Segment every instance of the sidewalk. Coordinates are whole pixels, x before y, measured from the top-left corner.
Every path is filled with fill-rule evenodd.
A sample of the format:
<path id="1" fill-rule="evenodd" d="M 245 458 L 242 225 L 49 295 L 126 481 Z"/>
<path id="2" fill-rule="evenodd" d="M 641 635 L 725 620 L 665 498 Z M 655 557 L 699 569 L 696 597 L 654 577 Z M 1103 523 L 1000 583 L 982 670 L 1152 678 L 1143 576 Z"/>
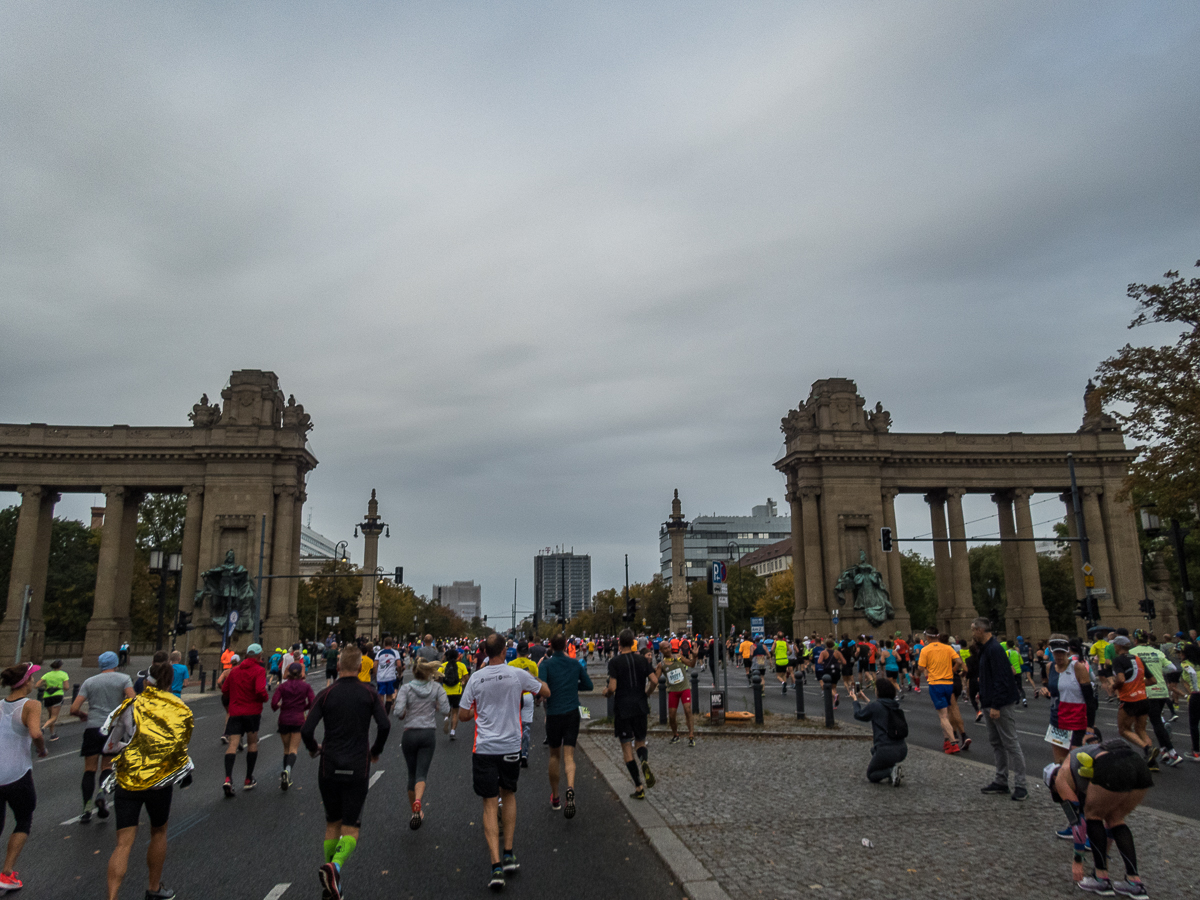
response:
<path id="1" fill-rule="evenodd" d="M 905 783 L 899 788 L 870 784 L 864 777 L 870 746 L 855 740 L 799 740 L 783 737 L 701 737 L 695 749 L 650 736 L 650 762 L 658 780 L 645 802 L 627 799 L 633 788 L 612 733 L 593 732 L 579 741 L 694 900 L 716 900 L 725 896 L 788 900 L 804 897 L 836 900 L 944 900 L 981 897 L 1020 900 L 1083 897 L 1070 880 L 1071 845 L 1053 836 L 1066 823 L 1037 773 L 1029 773 L 1030 800 L 1022 803 L 978 792 L 992 774 L 990 749 L 976 745 L 969 760 L 913 747 L 905 764 Z M 1141 808 L 1129 820 L 1137 845 L 1139 866 L 1152 898 L 1195 896 L 1195 868 L 1187 859 L 1200 841 L 1200 822 Z M 1124 871 L 1118 859 L 1111 864 L 1114 876 Z"/>

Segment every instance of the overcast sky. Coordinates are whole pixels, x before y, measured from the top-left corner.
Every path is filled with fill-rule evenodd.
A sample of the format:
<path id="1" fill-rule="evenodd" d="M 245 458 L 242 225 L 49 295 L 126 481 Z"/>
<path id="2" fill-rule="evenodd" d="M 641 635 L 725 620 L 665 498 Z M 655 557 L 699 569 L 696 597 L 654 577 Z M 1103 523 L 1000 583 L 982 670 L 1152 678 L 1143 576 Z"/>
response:
<path id="1" fill-rule="evenodd" d="M 820 377 L 853 377 L 870 405 L 882 400 L 899 431 L 1063 431 L 1079 427 L 1083 387 L 1099 361 L 1129 340 L 1127 282 L 1153 280 L 1200 257 L 1200 10 L 1194 3 L 374 4 L 6 4 L 0 11 L 0 422 L 180 425 L 203 391 L 216 398 L 233 368 L 268 368 L 311 414 L 318 465 L 308 485 L 313 528 L 335 539 L 348 538 L 374 487 L 392 531 L 380 554 L 424 594 L 435 581 L 476 579 L 493 617 L 509 610 L 514 576 L 527 609 L 535 551 L 558 543 L 593 555 L 593 589 L 617 585 L 626 551 L 635 581 L 657 571 L 658 528 L 678 487 L 687 513 L 744 514 L 771 495 L 782 503 L 779 420 Z M 901 533 L 929 530 L 919 499 L 901 508 Z M 59 509 L 81 518 L 94 497 L 75 496 Z"/>

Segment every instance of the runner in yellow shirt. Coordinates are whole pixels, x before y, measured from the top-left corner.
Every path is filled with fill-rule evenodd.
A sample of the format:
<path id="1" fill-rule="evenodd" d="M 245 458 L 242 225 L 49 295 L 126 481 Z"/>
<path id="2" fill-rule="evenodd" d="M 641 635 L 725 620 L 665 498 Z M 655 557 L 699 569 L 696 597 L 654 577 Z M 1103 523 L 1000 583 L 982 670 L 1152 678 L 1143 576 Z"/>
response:
<path id="1" fill-rule="evenodd" d="M 527 691 L 522 694 L 521 712 L 522 726 L 522 735 L 520 759 L 521 768 L 528 768 L 528 757 L 530 746 L 530 735 L 533 718 L 534 706 L 533 694 Z M 535 677 L 539 678 L 539 668 L 529 657 L 529 644 L 523 640 L 517 644 L 517 656 L 507 664 L 525 670 Z"/>

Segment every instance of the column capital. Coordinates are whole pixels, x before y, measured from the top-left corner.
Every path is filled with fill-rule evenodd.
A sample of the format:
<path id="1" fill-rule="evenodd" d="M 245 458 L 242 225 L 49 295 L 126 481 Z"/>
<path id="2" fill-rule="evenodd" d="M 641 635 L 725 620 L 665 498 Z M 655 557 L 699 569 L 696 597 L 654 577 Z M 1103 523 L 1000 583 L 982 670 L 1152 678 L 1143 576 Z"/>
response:
<path id="1" fill-rule="evenodd" d="M 110 498 L 116 497 L 118 499 L 122 498 L 128 489 L 124 486 L 104 485 L 101 488 L 101 493 Z"/>
<path id="2" fill-rule="evenodd" d="M 889 501 L 894 501 L 900 492 L 898 488 L 890 487 L 886 487 L 881 490 L 882 498 Z"/>
<path id="3" fill-rule="evenodd" d="M 948 499 L 960 500 L 966 494 L 966 490 L 963 488 L 946 488 L 946 495 Z"/>
<path id="4" fill-rule="evenodd" d="M 38 485 L 17 485 L 17 492 L 24 497 L 28 497 L 34 499 L 38 498 L 47 490 L 44 486 Z"/>
<path id="5" fill-rule="evenodd" d="M 809 486 L 804 486 L 799 489 L 799 493 L 801 497 L 810 500 L 816 498 L 821 494 L 821 490 L 819 487 Z"/>
<path id="6" fill-rule="evenodd" d="M 204 486 L 201 484 L 190 484 L 184 486 L 183 493 L 189 497 L 203 495 L 204 491 Z"/>
<path id="7" fill-rule="evenodd" d="M 1012 491 L 1015 498 L 1018 500 L 1028 501 L 1033 496 L 1035 492 L 1032 488 L 1018 488 Z"/>
<path id="8" fill-rule="evenodd" d="M 292 484 L 287 484 L 283 485 L 274 485 L 274 491 L 275 495 L 290 495 L 294 496 L 298 493 L 298 489 L 296 485 Z"/>
<path id="9" fill-rule="evenodd" d="M 946 499 L 947 494 L 944 489 L 936 489 L 925 494 L 923 498 L 925 502 L 931 505 L 939 504 L 944 504 Z"/>
<path id="10" fill-rule="evenodd" d="M 1085 498 L 1098 498 L 1102 492 L 1102 489 L 1098 487 L 1089 486 L 1080 488 L 1080 491 Z"/>
<path id="11" fill-rule="evenodd" d="M 999 490 L 992 494 L 990 496 L 991 501 L 997 505 L 1006 504 L 1011 504 L 1014 498 L 1011 490 L 1004 489 L 1006 490 Z"/>

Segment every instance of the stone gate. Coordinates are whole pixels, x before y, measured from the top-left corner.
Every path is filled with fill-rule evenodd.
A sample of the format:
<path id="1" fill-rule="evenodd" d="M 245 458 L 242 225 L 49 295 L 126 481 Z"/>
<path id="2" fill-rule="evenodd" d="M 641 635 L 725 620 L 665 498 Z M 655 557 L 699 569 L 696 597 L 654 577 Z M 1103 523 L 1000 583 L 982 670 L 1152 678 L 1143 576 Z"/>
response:
<path id="1" fill-rule="evenodd" d="M 899 552 L 882 553 L 879 537 L 882 526 L 896 531 L 894 500 L 901 493 L 920 493 L 929 505 L 933 544 L 901 544 L 899 551 L 931 546 L 935 566 L 939 629 L 964 638 L 975 615 L 962 502 L 965 493 L 987 493 L 996 505 L 1000 537 L 1022 540 L 1000 543 L 1008 605 L 1005 625 L 1009 636 L 1046 637 L 1050 628 L 1042 597 L 1029 498 L 1036 492 L 1060 493 L 1065 503 L 1069 532 L 1077 536 L 1069 486 L 1068 453 L 1074 458 L 1102 623 L 1133 628 L 1144 624 L 1137 605 L 1143 594 L 1140 552 L 1133 512 L 1120 493 L 1136 452 L 1128 449 L 1114 420 L 1101 411 L 1098 396 L 1089 383 L 1082 426 L 1076 433 L 1024 434 L 895 433 L 881 403 L 869 411 L 853 380 L 837 378 L 814 381 L 807 401 L 782 419 L 786 451 L 774 466 L 785 475 L 792 514 L 793 571 L 795 578 L 794 633 L 830 632 L 830 609 L 840 607 L 846 632 L 878 632 L 864 617 L 834 600 L 834 586 L 841 572 L 859 561 L 860 550 L 883 574 L 896 611 L 896 622 L 882 627 L 907 632 L 911 626 L 904 601 Z M 1079 545 L 1072 544 L 1077 597 L 1085 595 Z M 1174 628 L 1174 610 L 1165 611 L 1158 628 Z"/>
<path id="2" fill-rule="evenodd" d="M 25 657 L 40 662 L 44 644 L 43 609 L 54 507 L 63 492 L 103 493 L 105 505 L 93 609 L 84 644 L 84 665 L 94 665 L 99 653 L 130 637 L 130 607 L 138 507 L 146 492 L 183 493 L 187 498 L 178 607 L 194 614 L 192 641 L 210 661 L 220 650 L 221 634 L 210 625 L 211 611 L 192 606 L 200 572 L 220 563 L 231 548 L 238 563 L 257 575 L 261 523 L 266 516 L 264 574 L 297 575 L 306 474 L 318 464 L 305 442 L 311 419 L 291 396 L 285 401 L 275 373 L 256 370 L 235 371 L 221 394 L 223 404 L 209 404 L 206 394 L 191 410 L 191 427 L 71 426 L 0 424 L 0 490 L 15 490 L 22 495 L 5 616 L 0 623 L 0 659 L 11 660 L 16 650 L 25 585 L 32 587 Z M 297 578 L 263 581 L 263 645 L 284 646 L 297 639 Z"/>

